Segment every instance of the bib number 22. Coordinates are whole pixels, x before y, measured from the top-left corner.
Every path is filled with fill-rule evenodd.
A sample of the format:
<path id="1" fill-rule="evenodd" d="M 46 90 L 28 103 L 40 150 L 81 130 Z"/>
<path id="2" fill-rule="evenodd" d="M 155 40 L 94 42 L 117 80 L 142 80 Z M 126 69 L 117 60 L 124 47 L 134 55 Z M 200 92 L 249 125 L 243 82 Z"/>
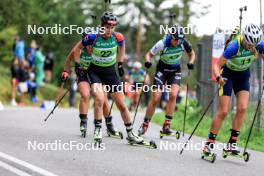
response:
<path id="1" fill-rule="evenodd" d="M 113 53 L 110 51 L 102 51 L 100 52 L 101 56 L 102 57 L 108 57 Z"/>

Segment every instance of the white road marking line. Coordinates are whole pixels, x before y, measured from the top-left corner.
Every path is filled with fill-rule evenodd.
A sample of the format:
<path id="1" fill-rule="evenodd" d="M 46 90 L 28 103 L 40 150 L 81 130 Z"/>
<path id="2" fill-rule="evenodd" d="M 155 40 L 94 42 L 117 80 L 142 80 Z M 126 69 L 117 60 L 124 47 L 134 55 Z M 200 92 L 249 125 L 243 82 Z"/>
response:
<path id="1" fill-rule="evenodd" d="M 0 161 L 0 167 L 1 167 L 11 172 L 20 176 L 31 176 L 33 175 L 29 175 L 29 174 L 14 167 L 10 165 Z"/>
<path id="2" fill-rule="evenodd" d="M 45 176 L 57 176 L 57 175 L 50 172 L 39 167 L 33 165 L 27 162 L 21 160 L 14 157 L 1 152 L 0 153 L 0 157 L 1 157 L 8 160 L 20 165 L 29 169 Z"/>

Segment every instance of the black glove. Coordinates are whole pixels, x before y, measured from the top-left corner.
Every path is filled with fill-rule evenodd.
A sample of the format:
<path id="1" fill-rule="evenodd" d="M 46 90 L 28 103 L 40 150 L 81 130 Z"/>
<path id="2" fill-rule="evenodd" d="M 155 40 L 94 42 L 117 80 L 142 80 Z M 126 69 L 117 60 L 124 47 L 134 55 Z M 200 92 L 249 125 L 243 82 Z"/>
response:
<path id="1" fill-rule="evenodd" d="M 149 68 L 153 65 L 152 64 L 150 61 L 146 61 L 145 63 L 145 67 L 148 68 Z"/>
<path id="2" fill-rule="evenodd" d="M 194 68 L 194 64 L 190 63 L 188 63 L 187 66 L 189 70 L 193 70 Z"/>
<path id="3" fill-rule="evenodd" d="M 67 79 L 69 75 L 69 73 L 68 72 L 64 70 L 62 73 L 60 78 L 62 82 L 65 82 Z"/>
<path id="4" fill-rule="evenodd" d="M 121 78 L 124 74 L 124 69 L 122 65 L 123 65 L 123 62 L 118 62 L 118 69 L 119 75 Z"/>

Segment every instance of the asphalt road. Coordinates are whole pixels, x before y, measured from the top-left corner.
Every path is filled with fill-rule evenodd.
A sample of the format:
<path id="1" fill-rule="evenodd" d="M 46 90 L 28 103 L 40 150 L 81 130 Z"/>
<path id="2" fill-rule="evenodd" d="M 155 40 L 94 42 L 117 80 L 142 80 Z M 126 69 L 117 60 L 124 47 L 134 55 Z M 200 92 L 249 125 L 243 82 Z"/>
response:
<path id="1" fill-rule="evenodd" d="M 79 130 L 78 110 L 74 109 L 58 109 L 52 117 L 45 123 L 43 120 L 50 110 L 43 110 L 36 108 L 7 108 L 3 111 L 0 111 L 0 175 L 5 176 L 22 175 L 26 176 L 35 175 L 44 175 L 51 176 L 58 175 L 63 176 L 112 175 L 119 176 L 128 175 L 154 175 L 209 176 L 254 176 L 263 175 L 264 169 L 263 165 L 264 161 L 264 153 L 252 151 L 249 150 L 251 157 L 249 163 L 237 158 L 231 158 L 223 159 L 221 155 L 221 151 L 216 151 L 218 157 L 214 164 L 205 161 L 201 159 L 199 150 L 185 151 L 181 156 L 175 146 L 186 141 L 188 135 L 178 140 L 169 137 L 159 140 L 159 133 L 160 127 L 154 124 L 151 125 L 145 137 L 154 140 L 158 144 L 158 149 L 149 149 L 144 147 L 132 146 L 128 145 L 126 140 L 115 139 L 107 137 L 104 129 L 104 147 L 99 150 L 91 145 L 93 133 L 93 120 L 92 112 L 89 112 L 88 129 L 88 133 L 86 138 L 81 138 Z M 115 126 L 126 134 L 121 118 L 118 112 L 113 113 Z M 143 114 L 139 114 L 136 120 L 135 128 L 137 129 L 142 118 Z M 202 141 L 202 138 L 194 137 L 192 143 L 195 144 Z M 66 150 L 60 150 L 59 146 L 64 145 Z M 73 144 L 71 149 L 66 145 L 71 143 Z M 57 145 L 57 148 L 54 147 L 56 143 L 62 145 Z M 166 144 L 169 148 L 165 149 Z"/>

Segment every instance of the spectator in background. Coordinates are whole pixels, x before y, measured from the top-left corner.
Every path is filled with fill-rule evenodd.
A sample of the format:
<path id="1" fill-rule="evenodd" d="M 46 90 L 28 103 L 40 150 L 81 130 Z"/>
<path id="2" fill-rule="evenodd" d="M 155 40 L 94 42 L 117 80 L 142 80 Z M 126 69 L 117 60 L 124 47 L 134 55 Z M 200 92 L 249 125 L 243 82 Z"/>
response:
<path id="1" fill-rule="evenodd" d="M 134 110 L 139 102 L 140 104 L 139 99 L 143 89 L 143 85 L 146 84 L 145 81 L 145 77 L 147 76 L 145 71 L 141 68 L 142 66 L 143 65 L 139 62 L 137 61 L 133 64 L 133 68 L 130 70 L 129 70 L 128 74 L 131 78 L 133 86 L 133 97 L 132 99 L 133 101 L 130 107 L 129 108 L 130 112 L 133 108 Z"/>
<path id="2" fill-rule="evenodd" d="M 13 57 L 15 58 L 16 53 L 15 55 L 16 44 L 18 41 L 18 37 L 17 35 L 14 39 L 14 44 L 13 42 L 12 49 Z"/>
<path id="3" fill-rule="evenodd" d="M 25 56 L 24 47 L 24 42 L 18 35 L 16 38 L 16 42 L 14 52 L 15 58 L 17 58 L 19 62 L 23 61 Z"/>
<path id="4" fill-rule="evenodd" d="M 28 90 L 30 95 L 31 101 L 34 103 L 38 102 L 38 100 L 36 96 L 37 83 L 36 85 L 35 80 L 35 74 L 30 67 L 29 72 L 29 79 L 27 81 Z"/>
<path id="5" fill-rule="evenodd" d="M 53 65 L 54 61 L 52 60 L 54 60 L 54 56 L 52 52 L 49 52 L 45 59 L 44 65 L 45 77 L 45 82 L 50 83 L 52 76 Z"/>
<path id="6" fill-rule="evenodd" d="M 24 104 L 24 98 L 25 94 L 28 90 L 27 83 L 27 79 L 28 81 L 29 76 L 28 72 L 29 66 L 27 62 L 28 61 L 22 60 L 19 62 L 18 77 L 18 89 L 20 93 L 20 99 L 18 104 L 19 106 L 23 106 Z"/>
<path id="7" fill-rule="evenodd" d="M 35 40 L 32 40 L 29 49 L 28 47 L 27 58 L 29 65 L 29 80 L 27 82 L 28 89 L 30 96 L 31 101 L 35 103 L 39 101 L 38 100 L 36 96 L 36 92 L 37 86 L 35 80 L 35 57 L 37 48 L 37 44 Z"/>
<path id="8" fill-rule="evenodd" d="M 11 95 L 11 105 L 13 106 L 17 106 L 16 97 L 16 93 L 18 85 L 18 80 L 19 70 L 18 59 L 14 58 L 13 57 L 11 68 L 11 86 L 12 88 L 11 92 L 12 90 Z"/>
<path id="9" fill-rule="evenodd" d="M 27 59 L 29 63 L 29 65 L 32 71 L 34 69 L 34 65 L 35 55 L 37 47 L 37 44 L 35 40 L 32 40 L 29 48 L 28 51 L 27 55 Z"/>
<path id="10" fill-rule="evenodd" d="M 36 83 L 38 88 L 39 86 L 43 85 L 43 81 L 45 76 L 44 75 L 44 65 L 45 57 L 42 53 L 40 48 L 37 48 L 35 55 L 35 69 Z"/>

